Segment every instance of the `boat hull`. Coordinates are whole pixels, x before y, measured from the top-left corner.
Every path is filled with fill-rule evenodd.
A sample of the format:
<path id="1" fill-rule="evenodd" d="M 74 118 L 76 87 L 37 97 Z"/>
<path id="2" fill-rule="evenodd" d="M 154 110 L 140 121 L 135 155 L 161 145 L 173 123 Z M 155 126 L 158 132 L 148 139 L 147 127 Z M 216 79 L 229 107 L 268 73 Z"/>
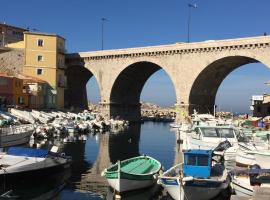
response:
<path id="1" fill-rule="evenodd" d="M 204 200 L 208 200 L 213 198 L 217 196 L 220 192 L 228 187 L 228 182 L 220 183 L 210 183 L 206 181 L 201 181 L 197 183 L 191 183 L 193 184 L 186 183 L 189 185 L 183 185 L 185 186 L 180 188 L 180 184 L 176 183 L 177 182 L 176 180 L 174 185 L 162 183 L 163 187 L 167 190 L 171 197 L 176 200 L 198 200 L 196 199 Z"/>
<path id="2" fill-rule="evenodd" d="M 111 187 L 119 193 L 127 192 L 129 191 L 136 190 L 149 187 L 153 185 L 156 181 L 155 179 L 151 180 L 137 180 L 119 179 L 108 179 L 108 182 L 110 186 Z"/>
<path id="3" fill-rule="evenodd" d="M 28 143 L 30 140 L 30 138 L 33 133 L 33 131 L 27 131 L 29 132 L 25 132 L 18 134 L 14 134 L 4 135 L 0 135 L 0 147 L 6 147 L 18 145 Z"/>
<path id="4" fill-rule="evenodd" d="M 70 161 L 68 161 L 68 162 L 52 166 L 40 168 L 36 168 L 23 171 L 15 172 L 1 173 L 0 176 L 0 190 L 3 191 L 11 190 L 15 190 L 29 184 L 30 185 L 36 184 L 34 183 L 40 184 L 40 181 L 46 180 L 49 178 L 50 180 L 59 182 L 59 180 L 63 180 L 63 176 L 65 176 L 65 180 L 69 179 L 70 173 Z"/>
<path id="5" fill-rule="evenodd" d="M 235 159 L 237 167 L 238 166 L 246 167 L 256 164 L 256 162 L 254 157 L 255 156 L 247 153 L 246 153 L 240 149 L 238 149 L 236 155 Z"/>
<path id="6" fill-rule="evenodd" d="M 253 195 L 253 190 L 252 186 L 250 186 L 249 182 L 244 181 L 240 179 L 236 178 L 233 178 L 232 182 L 232 186 L 234 190 L 234 191 L 236 194 L 237 195 L 245 197 L 252 197 Z M 249 179 L 247 180 L 249 181 Z"/>

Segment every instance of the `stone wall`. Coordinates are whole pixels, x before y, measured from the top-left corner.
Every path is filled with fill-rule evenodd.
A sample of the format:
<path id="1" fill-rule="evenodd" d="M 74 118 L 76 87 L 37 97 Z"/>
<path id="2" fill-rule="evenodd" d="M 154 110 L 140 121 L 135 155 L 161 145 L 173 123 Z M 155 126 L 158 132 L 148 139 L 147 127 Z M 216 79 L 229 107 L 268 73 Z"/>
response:
<path id="1" fill-rule="evenodd" d="M 0 53 L 0 73 L 6 73 L 9 75 L 17 75 L 18 73 L 22 73 L 23 68 L 24 64 L 24 50 L 22 49 L 11 49 L 11 50 L 3 52 Z"/>

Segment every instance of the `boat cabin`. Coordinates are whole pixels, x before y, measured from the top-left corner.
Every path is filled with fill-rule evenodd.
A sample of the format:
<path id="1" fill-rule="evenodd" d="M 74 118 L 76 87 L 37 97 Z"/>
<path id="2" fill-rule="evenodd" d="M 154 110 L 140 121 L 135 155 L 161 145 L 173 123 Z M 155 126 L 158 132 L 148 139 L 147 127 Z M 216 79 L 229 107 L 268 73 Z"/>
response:
<path id="1" fill-rule="evenodd" d="M 188 150 L 184 152 L 184 176 L 191 176 L 195 178 L 209 178 L 211 173 L 212 159 L 212 152 L 214 151 L 208 150 Z"/>
<path id="2" fill-rule="evenodd" d="M 237 141 L 237 135 L 234 129 L 234 128 L 227 126 L 199 126 L 195 128 L 192 135 L 192 138 L 209 142 L 215 142 L 219 143 L 221 139 L 221 141 L 228 140 L 232 143 L 238 142 Z"/>

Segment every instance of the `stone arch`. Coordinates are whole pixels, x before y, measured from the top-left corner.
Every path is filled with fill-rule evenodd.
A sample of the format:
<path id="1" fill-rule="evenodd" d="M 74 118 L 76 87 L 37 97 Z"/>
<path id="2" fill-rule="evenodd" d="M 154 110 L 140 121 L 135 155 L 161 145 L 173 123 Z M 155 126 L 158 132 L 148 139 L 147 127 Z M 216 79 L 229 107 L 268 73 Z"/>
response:
<path id="1" fill-rule="evenodd" d="M 85 63 L 84 60 L 77 55 L 76 58 L 73 54 L 73 57 L 69 58 L 66 59 L 66 67 L 65 74 L 67 78 L 67 86 L 65 92 L 65 108 L 67 108 L 77 110 L 88 109 L 88 105 L 87 94 L 86 85 L 90 78 L 94 76 L 94 72 L 93 74 L 89 69 L 85 67 Z"/>
<path id="2" fill-rule="evenodd" d="M 118 117 L 122 119 L 126 119 L 132 121 L 139 121 L 141 116 L 140 111 L 141 106 L 140 103 L 140 97 L 143 87 L 148 79 L 152 75 L 159 70 L 162 69 L 166 72 L 171 80 L 171 78 L 164 68 L 157 64 L 153 62 L 145 61 L 139 61 L 129 65 L 122 70 L 118 75 L 113 84 L 110 94 L 110 117 L 114 118 Z"/>
<path id="3" fill-rule="evenodd" d="M 204 67 L 202 71 L 198 74 L 193 83 L 190 91 L 189 98 L 189 112 L 192 113 L 194 108 L 198 111 L 203 113 L 208 112 L 212 113 L 215 104 L 215 100 L 218 89 L 222 82 L 231 72 L 245 64 L 255 63 L 259 62 L 267 66 L 263 60 L 263 59 L 254 58 L 254 56 L 245 56 L 236 55 L 224 57 L 217 59 Z"/>

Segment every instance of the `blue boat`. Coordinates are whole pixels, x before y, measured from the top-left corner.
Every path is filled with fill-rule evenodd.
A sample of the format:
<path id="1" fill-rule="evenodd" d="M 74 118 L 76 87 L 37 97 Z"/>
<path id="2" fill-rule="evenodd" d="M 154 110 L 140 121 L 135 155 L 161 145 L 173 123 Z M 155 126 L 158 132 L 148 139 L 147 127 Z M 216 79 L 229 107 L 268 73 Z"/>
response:
<path id="1" fill-rule="evenodd" d="M 220 192 L 228 187 L 229 183 L 228 173 L 220 159 L 210 150 L 188 150 L 184 152 L 184 163 L 179 164 L 173 167 L 165 172 L 160 176 L 159 175 L 158 183 L 162 185 L 166 189 L 173 199 L 178 200 L 208 200 L 213 198 L 219 194 Z"/>

